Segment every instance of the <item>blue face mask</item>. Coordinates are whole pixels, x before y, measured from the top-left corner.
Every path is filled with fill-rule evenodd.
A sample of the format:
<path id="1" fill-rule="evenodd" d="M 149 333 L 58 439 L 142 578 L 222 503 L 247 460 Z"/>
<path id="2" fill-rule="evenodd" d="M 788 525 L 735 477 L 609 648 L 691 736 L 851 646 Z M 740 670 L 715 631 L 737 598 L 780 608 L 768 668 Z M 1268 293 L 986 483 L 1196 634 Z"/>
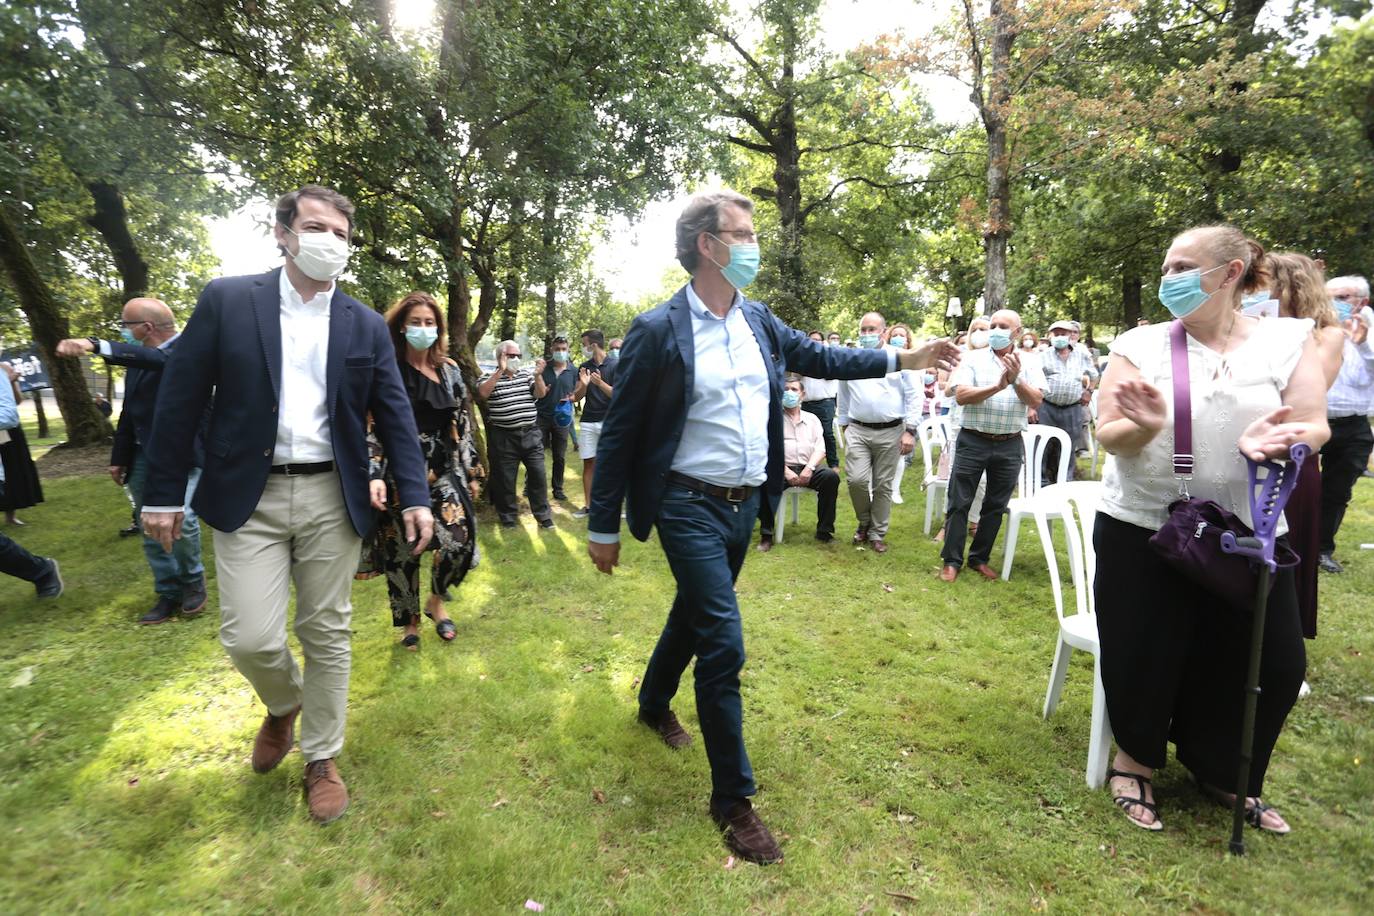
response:
<path id="1" fill-rule="evenodd" d="M 860 347 L 865 348 L 872 349 L 876 348 L 880 345 L 881 339 L 880 335 L 876 334 L 860 334 L 858 339 Z"/>
<path id="2" fill-rule="evenodd" d="M 120 334 L 122 339 L 127 343 L 133 345 L 139 345 L 141 342 L 134 335 L 130 328 L 126 326 L 121 328 Z"/>
<path id="3" fill-rule="evenodd" d="M 736 243 L 728 246 L 730 253 L 729 264 L 721 265 L 713 260 L 722 270 L 723 277 L 737 290 L 741 290 L 751 284 L 757 276 L 760 262 L 759 246 L 755 243 Z M 719 242 L 719 238 L 708 233 L 714 239 Z"/>
<path id="4" fill-rule="evenodd" d="M 405 336 L 408 343 L 414 350 L 427 350 L 438 340 L 438 331 L 436 327 L 407 326 L 405 330 Z"/>
<path id="5" fill-rule="evenodd" d="M 1225 268 L 1224 264 L 1205 271 L 1197 268 L 1162 277 L 1159 285 L 1158 298 L 1175 318 L 1183 318 L 1191 314 L 1212 296 L 1202 289 L 1201 276 Z"/>
<path id="6" fill-rule="evenodd" d="M 569 357 L 569 352 L 565 350 L 554 350 L 552 353 L 553 360 L 557 363 L 561 364 L 567 362 Z"/>
<path id="7" fill-rule="evenodd" d="M 1011 334 L 1009 330 L 1000 328 L 994 328 L 989 330 L 988 335 L 988 342 L 990 347 L 994 350 L 1002 350 L 1009 346 L 1011 342 Z"/>
<path id="8" fill-rule="evenodd" d="M 904 349 L 907 344 L 906 337 L 898 335 L 889 338 L 889 344 L 890 346 L 897 349 Z"/>
<path id="9" fill-rule="evenodd" d="M 1054 336 L 1051 338 L 1052 346 L 1057 350 L 1067 349 L 1071 344 L 1070 339 L 1066 336 Z"/>
<path id="10" fill-rule="evenodd" d="M 789 409 L 797 408 L 801 402 L 800 394 L 796 392 L 788 390 L 783 392 L 781 399 L 782 407 Z"/>
<path id="11" fill-rule="evenodd" d="M 1349 320 L 1353 313 L 1353 306 L 1349 301 L 1336 299 L 1338 300 L 1333 300 L 1333 305 L 1338 315 L 1339 319 L 1343 322 Z"/>

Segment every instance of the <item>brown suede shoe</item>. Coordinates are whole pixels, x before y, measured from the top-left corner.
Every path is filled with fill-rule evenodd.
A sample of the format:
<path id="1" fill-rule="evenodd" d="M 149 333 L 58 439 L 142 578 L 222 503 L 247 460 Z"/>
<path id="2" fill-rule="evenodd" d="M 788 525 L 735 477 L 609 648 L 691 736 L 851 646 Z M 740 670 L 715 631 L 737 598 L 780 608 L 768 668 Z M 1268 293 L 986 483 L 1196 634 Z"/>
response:
<path id="1" fill-rule="evenodd" d="M 882 554 L 887 552 L 889 548 L 885 541 L 880 539 L 870 541 L 870 546 L 873 551 L 878 554 Z"/>
<path id="2" fill-rule="evenodd" d="M 857 528 L 852 540 L 853 545 L 858 546 L 862 546 L 866 544 L 868 537 L 868 528 L 864 525 Z"/>
<path id="3" fill-rule="evenodd" d="M 940 572 L 939 577 L 942 581 L 949 583 L 953 583 L 957 578 L 960 572 L 960 567 L 952 565 L 945 565 Z"/>
<path id="4" fill-rule="evenodd" d="M 311 817 L 318 823 L 327 824 L 339 818 L 348 808 L 349 799 L 346 787 L 339 775 L 334 759 L 328 758 L 307 763 L 305 770 L 304 783 Z"/>
<path id="5" fill-rule="evenodd" d="M 275 716 L 269 713 L 265 718 L 256 737 L 252 755 L 252 769 L 258 773 L 266 773 L 277 767 L 289 752 L 294 742 L 294 722 L 300 711 L 299 706 L 290 712 L 281 716 Z"/>
<path id="6" fill-rule="evenodd" d="M 971 564 L 970 568 L 988 580 L 997 580 L 1001 576 L 986 563 Z"/>
<path id="7" fill-rule="evenodd" d="M 642 710 L 637 720 L 656 731 L 666 744 L 673 749 L 681 749 L 691 743 L 692 737 L 680 723 L 673 712 L 669 710 L 655 721 L 647 716 Z"/>
<path id="8" fill-rule="evenodd" d="M 780 863 L 783 859 L 783 853 L 776 841 L 747 800 L 733 803 L 725 812 L 712 805 L 710 814 L 723 833 L 727 846 L 743 859 L 761 865 Z"/>

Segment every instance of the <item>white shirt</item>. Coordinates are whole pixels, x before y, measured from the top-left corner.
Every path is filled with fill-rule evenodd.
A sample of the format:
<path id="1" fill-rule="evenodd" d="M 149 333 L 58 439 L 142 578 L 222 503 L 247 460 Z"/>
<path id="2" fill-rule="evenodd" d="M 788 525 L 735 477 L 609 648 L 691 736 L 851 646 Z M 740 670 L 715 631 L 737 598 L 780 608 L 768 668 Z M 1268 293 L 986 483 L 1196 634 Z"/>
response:
<path id="1" fill-rule="evenodd" d="M 1231 511 L 1252 527 L 1246 460 L 1236 447 L 1240 435 L 1251 422 L 1282 405 L 1282 396 L 1314 324 L 1308 319 L 1270 318 L 1259 321 L 1250 336 L 1226 356 L 1228 374 L 1218 375 L 1223 358 L 1191 338 L 1187 338 L 1194 464 L 1193 478 L 1186 483 L 1192 497 L 1212 500 Z M 1103 479 L 1102 511 L 1118 520 L 1156 531 L 1166 521 L 1168 504 L 1178 498 L 1179 484 L 1173 473 L 1173 379 L 1168 321 L 1126 331 L 1112 342 L 1109 349 L 1139 367 L 1142 380 L 1161 390 L 1166 406 L 1166 421 L 1160 432 L 1135 456 L 1108 456 Z M 1278 534 L 1287 531 L 1286 522 L 1280 521 Z"/>
<path id="2" fill-rule="evenodd" d="M 1327 413 L 1329 418 L 1339 418 L 1369 415 L 1374 409 L 1374 349 L 1368 339 L 1362 344 L 1356 345 L 1348 336 L 1343 339 L 1342 362 L 1337 376 L 1327 394 Z"/>
<path id="3" fill-rule="evenodd" d="M 757 486 L 765 483 L 767 470 L 770 387 L 762 351 L 742 310 L 743 296 L 737 293 L 724 319 L 711 313 L 688 282 L 685 290 L 693 330 L 694 378 L 683 432 L 670 469 L 718 486 Z"/>
<path id="4" fill-rule="evenodd" d="M 322 462 L 333 460 L 327 402 L 326 369 L 329 334 L 330 303 L 334 290 L 334 284 L 305 302 L 292 285 L 284 268 L 280 275 L 280 318 L 282 357 L 278 420 L 273 464 Z"/>
<path id="5" fill-rule="evenodd" d="M 923 397 L 922 372 L 915 370 L 895 370 L 879 378 L 838 380 L 836 423 L 842 426 L 854 419 L 863 423 L 886 423 L 896 419 L 902 420 L 907 428 L 914 428 L 920 423 Z M 889 347 L 888 352 L 894 356 L 898 351 Z"/>
<path id="6" fill-rule="evenodd" d="M 837 397 L 838 380 L 832 379 L 824 379 L 805 377 L 803 381 L 805 396 L 805 402 L 818 401 Z"/>

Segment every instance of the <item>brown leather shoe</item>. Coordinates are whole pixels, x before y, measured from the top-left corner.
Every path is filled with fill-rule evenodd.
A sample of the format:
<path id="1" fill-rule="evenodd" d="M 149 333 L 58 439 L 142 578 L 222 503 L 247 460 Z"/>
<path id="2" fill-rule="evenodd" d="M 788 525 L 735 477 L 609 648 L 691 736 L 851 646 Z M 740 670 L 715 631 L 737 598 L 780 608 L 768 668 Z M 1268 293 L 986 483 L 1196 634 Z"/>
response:
<path id="1" fill-rule="evenodd" d="M 943 566 L 939 576 L 942 581 L 949 583 L 953 583 L 957 578 L 960 572 L 960 567 L 951 564 Z"/>
<path id="2" fill-rule="evenodd" d="M 879 539 L 871 541 L 870 546 L 875 553 L 882 554 L 887 552 L 889 548 L 884 540 Z"/>
<path id="3" fill-rule="evenodd" d="M 655 721 L 647 716 L 642 710 L 637 720 L 656 731 L 666 744 L 673 749 L 680 749 L 690 744 L 692 740 L 692 736 L 680 723 L 673 712 L 669 710 Z"/>
<path id="4" fill-rule="evenodd" d="M 1001 576 L 986 563 L 972 564 L 969 567 L 988 580 L 997 580 Z"/>
<path id="5" fill-rule="evenodd" d="M 307 763 L 305 770 L 304 783 L 311 817 L 318 823 L 327 824 L 339 818 L 348 808 L 349 799 L 346 787 L 339 775 L 334 759 L 328 758 Z"/>
<path id="6" fill-rule="evenodd" d="M 712 804 L 710 814 L 723 833 L 727 846 L 743 859 L 761 865 L 780 863 L 783 859 L 783 852 L 774 838 L 747 800 L 732 803 L 728 810 L 722 811 Z"/>
<path id="7" fill-rule="evenodd" d="M 757 546 L 757 550 L 760 552 L 769 552 L 773 546 L 773 538 L 770 536 L 762 536 Z"/>
<path id="8" fill-rule="evenodd" d="M 291 749 L 294 741 L 294 722 L 300 711 L 298 706 L 290 712 L 281 716 L 274 716 L 269 712 L 265 718 L 256 737 L 252 755 L 252 769 L 260 774 L 269 772 L 279 765 Z"/>
<path id="9" fill-rule="evenodd" d="M 861 526 L 857 528 L 852 540 L 853 546 L 862 546 L 867 543 L 868 535 L 868 527 Z"/>

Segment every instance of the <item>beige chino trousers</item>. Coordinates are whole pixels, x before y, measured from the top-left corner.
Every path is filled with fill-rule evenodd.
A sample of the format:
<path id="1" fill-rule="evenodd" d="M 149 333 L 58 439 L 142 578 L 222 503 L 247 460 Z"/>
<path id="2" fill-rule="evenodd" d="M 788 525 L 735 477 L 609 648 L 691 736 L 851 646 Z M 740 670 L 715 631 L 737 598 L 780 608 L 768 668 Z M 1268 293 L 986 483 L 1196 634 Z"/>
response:
<path id="1" fill-rule="evenodd" d="M 338 756 L 343 744 L 351 659 L 351 587 L 359 558 L 360 540 L 347 515 L 337 472 L 300 476 L 270 475 L 256 509 L 245 525 L 232 532 L 213 531 L 221 610 L 220 639 L 237 669 L 247 678 L 272 714 L 280 716 L 300 705 L 300 745 L 306 763 Z M 292 581 L 296 589 L 295 631 L 306 659 L 303 679 L 287 643 L 288 600 Z"/>
<path id="2" fill-rule="evenodd" d="M 845 474 L 852 504 L 860 527 L 868 527 L 868 540 L 884 540 L 890 523 L 892 487 L 899 461 L 901 438 L 905 430 L 901 423 L 887 429 L 872 429 L 852 423 L 846 427 Z"/>

